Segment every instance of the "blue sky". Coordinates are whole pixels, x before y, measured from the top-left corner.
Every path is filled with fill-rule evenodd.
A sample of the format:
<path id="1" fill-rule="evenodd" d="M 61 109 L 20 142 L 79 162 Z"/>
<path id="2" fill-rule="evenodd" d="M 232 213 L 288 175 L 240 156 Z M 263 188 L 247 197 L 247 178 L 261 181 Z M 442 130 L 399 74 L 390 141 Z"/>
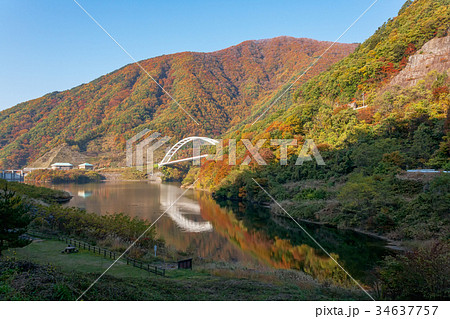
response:
<path id="1" fill-rule="evenodd" d="M 208 52 L 222 49 L 246 40 L 269 38 L 283 35 L 333 41 L 375 0 L 349 0 L 237 1 L 195 1 L 77 0 L 133 57 L 139 60 L 182 51 L 195 51 Z M 92 80 L 132 62 L 128 56 L 71 0 L 0 0 L 0 58 L 1 64 L 0 87 L 0 110 L 54 91 L 62 91 Z M 387 19 L 396 15 L 405 0 L 380 0 L 339 42 L 363 42 Z"/>

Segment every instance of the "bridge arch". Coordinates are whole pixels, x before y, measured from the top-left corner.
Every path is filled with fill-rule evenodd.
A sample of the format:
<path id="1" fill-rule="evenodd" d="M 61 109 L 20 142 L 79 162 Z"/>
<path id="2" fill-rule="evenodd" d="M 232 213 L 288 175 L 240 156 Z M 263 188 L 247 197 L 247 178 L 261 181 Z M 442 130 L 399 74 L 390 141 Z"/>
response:
<path id="1" fill-rule="evenodd" d="M 194 136 L 192 137 L 188 137 L 183 139 L 179 141 L 174 145 L 172 146 L 158 165 L 158 167 L 184 161 L 192 160 L 202 158 L 208 156 L 208 154 L 201 155 L 183 159 L 171 161 L 172 157 L 175 155 L 178 150 L 186 144 L 193 141 L 200 140 L 208 143 L 212 145 L 216 145 L 220 142 L 216 140 L 211 138 L 205 137 L 200 137 Z"/>

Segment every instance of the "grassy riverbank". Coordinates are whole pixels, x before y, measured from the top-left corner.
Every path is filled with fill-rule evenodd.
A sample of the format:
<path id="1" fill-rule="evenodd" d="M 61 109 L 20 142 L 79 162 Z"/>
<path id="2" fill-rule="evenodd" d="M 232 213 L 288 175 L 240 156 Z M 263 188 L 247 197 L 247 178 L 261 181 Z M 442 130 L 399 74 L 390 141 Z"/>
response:
<path id="1" fill-rule="evenodd" d="M 167 278 L 161 278 L 118 261 L 86 299 L 93 300 L 336 300 L 364 300 L 367 296 L 360 290 L 354 287 L 351 280 L 333 270 L 337 269 L 335 264 L 317 254 L 302 239 L 299 246 L 292 246 L 290 240 L 265 241 L 261 233 L 247 233 L 242 220 L 238 222 L 224 218 L 230 214 L 206 208 L 205 214 L 210 214 L 209 220 L 216 221 L 215 228 L 219 231 L 223 230 L 237 245 L 247 246 L 247 251 L 262 252 L 262 256 L 272 267 L 261 267 L 249 268 L 245 265 L 194 258 L 194 271 L 170 270 L 165 261 L 174 261 L 185 258 L 185 253 L 166 249 L 163 241 L 158 239 L 153 228 L 126 254 L 130 257 L 166 269 Z M 30 206 L 29 215 L 34 219 L 29 227 L 37 240 L 22 248 L 11 248 L 5 252 L 0 267 L 0 299 L 43 300 L 72 300 L 89 286 L 91 282 L 112 264 L 111 260 L 84 251 L 71 255 L 64 255 L 60 253 L 67 244 L 54 240 L 60 235 L 69 236 L 118 253 L 123 252 L 150 224 L 146 221 L 129 217 L 123 214 L 96 215 L 77 208 L 63 207 L 59 205 L 42 205 L 37 201 L 26 203 Z M 440 300 L 448 298 L 448 261 L 450 247 L 442 242 L 386 259 L 373 274 L 374 281 L 364 282 L 377 299 L 389 299 L 412 300 L 421 299 Z M 336 237 L 320 237 L 319 241 L 327 248 L 327 238 L 335 247 Z M 283 223 L 276 226 L 273 221 L 264 224 L 273 232 L 278 227 L 286 227 Z M 338 259 L 342 262 L 347 261 L 344 245 Z M 159 258 L 153 258 L 153 247 L 158 244 Z M 420 279 L 409 280 L 411 274 Z M 242 243 L 239 238 L 247 238 Z M 287 269 L 306 269 L 301 271 Z M 26 192 L 20 195 L 27 196 Z"/>
<path id="2" fill-rule="evenodd" d="M 139 171 L 134 168 L 103 168 L 105 169 L 101 169 L 98 171 L 105 179 L 105 181 L 142 181 L 147 180 L 147 174 L 144 172 Z"/>
<path id="3" fill-rule="evenodd" d="M 41 169 L 39 170 L 34 170 L 26 176 L 26 181 L 33 182 L 50 182 L 55 184 L 70 183 L 80 183 L 78 184 L 100 182 L 105 178 L 97 172 L 93 171 L 75 169 L 64 171 L 66 170 L 59 170 Z"/>
<path id="4" fill-rule="evenodd" d="M 38 239 L 26 247 L 14 249 L 4 253 L 8 257 L 14 257 L 20 260 L 26 260 L 30 262 L 40 264 L 47 263 L 57 268 L 62 272 L 69 273 L 75 270 L 84 273 L 90 273 L 103 272 L 113 261 L 110 259 L 103 258 L 92 252 L 81 250 L 77 253 L 71 254 L 62 254 L 61 251 L 68 245 L 62 241 L 56 240 Z M 127 266 L 124 261 L 119 260 L 116 264 L 110 271 L 110 275 L 120 278 L 143 278 L 148 274 L 138 268 Z"/>
<path id="5" fill-rule="evenodd" d="M 0 179 L 0 188 L 4 188 L 6 184 L 9 191 L 13 191 L 22 196 L 28 198 L 41 201 L 47 204 L 50 204 L 66 202 L 72 198 L 70 194 L 64 191 L 51 189 L 46 187 L 35 186 L 17 182 L 8 182 L 5 180 Z"/>
<path id="6" fill-rule="evenodd" d="M 156 276 L 118 261 L 108 272 L 85 296 L 83 300 L 365 300 L 366 296 L 360 290 L 354 289 L 345 289 L 316 282 L 308 276 L 295 275 L 289 271 L 253 272 L 247 269 L 244 276 L 242 271 L 233 271 L 224 265 L 217 267 L 210 264 L 195 270 L 174 270 L 166 272 L 167 277 Z M 88 252 L 82 252 L 68 255 L 59 253 L 65 243 L 51 240 L 44 241 L 34 242 L 27 247 L 8 251 L 5 257 L 0 260 L 0 300 L 75 300 L 113 261 Z"/>
<path id="7" fill-rule="evenodd" d="M 112 260 L 82 250 L 78 253 L 67 255 L 60 252 L 67 244 L 53 239 L 56 234 L 74 237 L 120 253 L 149 226 L 146 221 L 130 218 L 122 214 L 100 215 L 88 213 L 80 209 L 63 207 L 59 205 L 43 205 L 38 202 L 29 202 L 30 214 L 33 220 L 28 229 L 43 233 L 43 237 L 37 236 L 32 243 L 22 248 L 12 248 L 4 252 L 0 265 L 0 300 L 74 300 L 105 270 L 111 265 Z M 365 295 L 358 289 L 339 287 L 328 282 L 320 282 L 299 271 L 250 269 L 243 267 L 221 263 L 195 261 L 194 270 L 167 270 L 165 279 L 133 267 L 119 260 L 86 296 L 86 300 L 331 300 L 354 300 L 365 299 Z M 127 255 L 142 260 L 149 260 L 154 243 L 159 244 L 160 258 L 165 251 L 164 243 L 156 238 L 152 227 Z M 34 186 L 21 184 L 17 189 L 22 191 L 16 193 L 24 198 L 39 191 L 45 193 L 42 189 Z M 166 256 L 164 260 L 177 260 L 179 256 Z M 53 190 L 48 190 L 48 194 L 56 195 Z M 151 260 L 157 264 L 162 260 Z"/>

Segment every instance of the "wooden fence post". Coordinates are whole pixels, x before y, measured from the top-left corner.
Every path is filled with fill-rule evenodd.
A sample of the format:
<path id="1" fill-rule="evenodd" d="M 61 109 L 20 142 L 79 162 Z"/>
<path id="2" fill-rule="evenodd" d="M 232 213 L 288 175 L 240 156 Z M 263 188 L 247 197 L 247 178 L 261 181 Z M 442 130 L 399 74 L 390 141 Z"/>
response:
<path id="1" fill-rule="evenodd" d="M 67 237 L 61 236 L 59 240 L 63 241 L 67 244 L 72 245 L 81 249 L 82 246 L 85 250 L 87 249 L 90 253 L 92 248 L 92 253 L 98 253 L 100 256 L 102 252 L 102 248 L 94 246 L 92 246 L 88 243 Z M 132 266 L 145 270 L 151 273 L 153 272 L 157 275 L 161 275 L 161 276 L 165 277 L 165 269 L 161 268 L 159 271 L 157 266 L 151 267 L 151 264 L 146 264 L 147 266 L 141 261 L 132 258 L 126 257 L 127 265 L 130 265 L 132 261 Z M 106 258 L 109 252 L 109 258 L 116 260 L 116 252 L 111 251 L 109 250 L 103 249 L 104 258 Z"/>

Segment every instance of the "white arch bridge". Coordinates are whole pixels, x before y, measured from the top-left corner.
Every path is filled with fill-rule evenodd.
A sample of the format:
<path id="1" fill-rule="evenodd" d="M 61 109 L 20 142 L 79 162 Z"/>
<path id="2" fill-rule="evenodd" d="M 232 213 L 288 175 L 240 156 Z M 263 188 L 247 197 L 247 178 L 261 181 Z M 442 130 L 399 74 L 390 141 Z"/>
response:
<path id="1" fill-rule="evenodd" d="M 211 138 L 203 137 L 199 137 L 193 136 L 195 137 L 188 137 L 181 140 L 171 147 L 164 157 L 158 165 L 158 167 L 175 163 L 186 161 L 194 160 L 206 157 L 208 156 L 208 154 L 200 155 L 200 146 L 198 149 L 198 155 L 194 154 L 196 153 L 195 146 L 193 149 L 193 156 L 189 158 L 185 158 L 176 160 L 171 160 L 178 150 L 186 144 L 190 142 L 200 141 L 205 142 L 212 145 L 216 145 L 220 142 Z"/>

